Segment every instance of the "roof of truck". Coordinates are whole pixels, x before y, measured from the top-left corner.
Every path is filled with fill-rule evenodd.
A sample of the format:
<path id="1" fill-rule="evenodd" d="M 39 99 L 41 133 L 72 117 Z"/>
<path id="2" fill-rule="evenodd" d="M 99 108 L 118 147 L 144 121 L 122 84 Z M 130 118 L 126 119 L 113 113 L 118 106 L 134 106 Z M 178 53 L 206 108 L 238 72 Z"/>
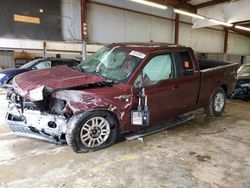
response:
<path id="1" fill-rule="evenodd" d="M 187 47 L 180 45 L 171 44 L 167 43 L 158 43 L 154 42 L 146 43 L 141 43 L 135 42 L 137 43 L 114 43 L 109 46 L 112 47 L 118 46 L 129 50 L 133 50 L 138 51 L 144 53 L 149 53 L 160 50 L 173 49 L 173 48 L 178 49 L 187 49 Z"/>

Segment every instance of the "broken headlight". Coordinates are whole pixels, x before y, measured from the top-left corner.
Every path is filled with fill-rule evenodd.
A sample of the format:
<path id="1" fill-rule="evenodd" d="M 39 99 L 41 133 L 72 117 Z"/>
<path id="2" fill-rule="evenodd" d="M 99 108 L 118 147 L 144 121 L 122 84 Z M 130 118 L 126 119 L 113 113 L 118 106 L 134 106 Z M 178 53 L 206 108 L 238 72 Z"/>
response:
<path id="1" fill-rule="evenodd" d="M 57 114 L 63 114 L 63 109 L 64 109 L 66 105 L 66 101 L 64 100 L 59 99 L 55 99 L 54 103 L 53 112 Z"/>
<path id="2" fill-rule="evenodd" d="M 35 89 L 29 91 L 28 96 L 29 94 L 29 99 L 32 101 L 39 101 L 43 100 L 43 94 L 44 86 L 40 86 L 42 87 L 39 87 Z"/>

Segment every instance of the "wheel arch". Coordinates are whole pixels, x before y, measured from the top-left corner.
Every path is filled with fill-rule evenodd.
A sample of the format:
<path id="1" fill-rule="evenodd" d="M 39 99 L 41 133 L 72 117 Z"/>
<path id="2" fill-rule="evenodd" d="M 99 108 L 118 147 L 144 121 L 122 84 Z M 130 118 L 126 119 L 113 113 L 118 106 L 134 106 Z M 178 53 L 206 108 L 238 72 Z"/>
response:
<path id="1" fill-rule="evenodd" d="M 226 95 L 228 96 L 228 88 L 227 84 L 222 84 L 220 87 L 224 90 Z"/>

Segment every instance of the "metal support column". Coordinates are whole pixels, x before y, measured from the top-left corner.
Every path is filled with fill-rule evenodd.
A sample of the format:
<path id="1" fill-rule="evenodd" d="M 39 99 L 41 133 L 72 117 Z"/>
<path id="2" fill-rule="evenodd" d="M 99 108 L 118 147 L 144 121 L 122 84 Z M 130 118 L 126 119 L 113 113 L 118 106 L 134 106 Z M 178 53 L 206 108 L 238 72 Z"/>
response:
<path id="1" fill-rule="evenodd" d="M 87 13 L 86 0 L 80 0 L 81 6 L 81 29 L 82 45 L 82 60 L 84 61 L 87 57 L 87 28 L 86 19 L 87 21 L 86 17 Z"/>
<path id="2" fill-rule="evenodd" d="M 227 55 L 228 47 L 228 30 L 229 32 L 228 28 L 225 28 L 224 43 L 224 47 L 223 54 L 224 52 L 223 59 L 224 61 L 228 61 L 228 53 Z"/>
<path id="3" fill-rule="evenodd" d="M 174 42 L 177 46 L 179 43 L 179 14 L 175 14 L 175 31 Z"/>
<path id="4" fill-rule="evenodd" d="M 46 58 L 47 54 L 47 46 L 46 42 L 43 42 L 43 58 Z"/>

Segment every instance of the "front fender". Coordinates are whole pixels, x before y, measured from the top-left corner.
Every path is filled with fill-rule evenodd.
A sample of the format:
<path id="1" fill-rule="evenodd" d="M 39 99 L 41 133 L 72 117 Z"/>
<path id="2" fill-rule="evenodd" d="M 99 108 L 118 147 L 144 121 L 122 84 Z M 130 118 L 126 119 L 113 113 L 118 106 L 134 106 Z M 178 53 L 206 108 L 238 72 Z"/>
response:
<path id="1" fill-rule="evenodd" d="M 104 98 L 103 98 L 93 93 L 85 92 L 87 91 L 67 90 L 62 90 L 54 93 L 52 97 L 66 101 L 66 104 L 64 109 L 63 110 L 64 113 L 69 114 L 75 115 L 90 111 L 97 110 L 107 110 L 114 113 L 120 121 L 124 119 L 123 118 L 127 114 L 125 113 L 130 111 L 132 106 L 132 99 L 126 102 L 120 100 L 116 97 L 115 96 L 112 100 Z"/>

